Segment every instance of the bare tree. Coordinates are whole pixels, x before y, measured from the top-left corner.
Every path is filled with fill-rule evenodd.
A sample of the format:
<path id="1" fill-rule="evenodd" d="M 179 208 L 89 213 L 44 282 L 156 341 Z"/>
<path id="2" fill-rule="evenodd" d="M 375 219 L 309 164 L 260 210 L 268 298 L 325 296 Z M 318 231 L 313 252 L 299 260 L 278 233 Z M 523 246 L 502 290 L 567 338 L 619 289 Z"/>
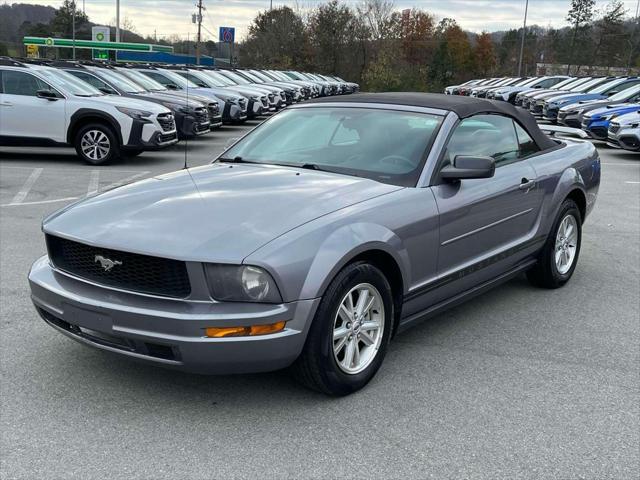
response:
<path id="1" fill-rule="evenodd" d="M 593 18 L 594 14 L 595 0 L 571 0 L 571 7 L 567 15 L 566 19 L 573 27 L 573 31 L 570 52 L 570 58 L 567 67 L 567 74 L 569 74 L 574 57 L 576 40 L 578 36 L 578 33 L 588 27 Z"/>

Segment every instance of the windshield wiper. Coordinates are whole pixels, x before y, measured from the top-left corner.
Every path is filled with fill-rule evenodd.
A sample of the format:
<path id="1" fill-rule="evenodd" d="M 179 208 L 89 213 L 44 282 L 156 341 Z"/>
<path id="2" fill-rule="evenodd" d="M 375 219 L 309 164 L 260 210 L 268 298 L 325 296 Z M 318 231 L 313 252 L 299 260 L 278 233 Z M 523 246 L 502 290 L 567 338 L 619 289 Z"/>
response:
<path id="1" fill-rule="evenodd" d="M 258 162 L 243 159 L 241 156 L 236 156 L 232 158 L 222 157 L 219 158 L 218 161 L 228 163 L 249 163 L 247 164 L 254 163 L 260 163 Z"/>

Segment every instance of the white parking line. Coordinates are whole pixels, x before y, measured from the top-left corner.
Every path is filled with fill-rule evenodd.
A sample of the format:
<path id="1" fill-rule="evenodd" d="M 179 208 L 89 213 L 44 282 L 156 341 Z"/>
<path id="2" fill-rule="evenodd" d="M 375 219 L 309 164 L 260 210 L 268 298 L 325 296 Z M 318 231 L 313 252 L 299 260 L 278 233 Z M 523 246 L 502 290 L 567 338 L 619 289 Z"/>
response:
<path id="1" fill-rule="evenodd" d="M 616 163 L 602 162 L 602 165 L 619 166 L 636 166 L 640 165 L 640 163 Z"/>
<path id="2" fill-rule="evenodd" d="M 100 171 L 98 170 L 92 170 L 91 175 L 88 186 L 87 192 L 87 196 L 90 196 L 98 192 L 99 186 L 99 177 Z"/>
<path id="3" fill-rule="evenodd" d="M 37 205 L 44 204 L 54 203 L 58 202 L 69 201 L 77 199 L 79 197 L 66 197 L 66 198 L 38 201 L 17 203 L 1 204 L 0 207 L 21 206 Z"/>
<path id="4" fill-rule="evenodd" d="M 630 184 L 640 184 L 640 181 L 625 181 L 625 183 Z"/>
<path id="5" fill-rule="evenodd" d="M 44 168 L 35 168 L 32 172 L 23 185 L 20 191 L 15 195 L 10 204 L 21 204 L 26 197 L 37 180 L 42 173 Z"/>

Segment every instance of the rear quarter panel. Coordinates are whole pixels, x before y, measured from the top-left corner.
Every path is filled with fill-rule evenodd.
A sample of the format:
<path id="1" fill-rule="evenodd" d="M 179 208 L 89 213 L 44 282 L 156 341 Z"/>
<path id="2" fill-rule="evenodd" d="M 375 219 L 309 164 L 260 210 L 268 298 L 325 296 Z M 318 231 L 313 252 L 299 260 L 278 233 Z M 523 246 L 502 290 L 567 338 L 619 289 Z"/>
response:
<path id="1" fill-rule="evenodd" d="M 590 141 L 562 139 L 563 146 L 550 152 L 535 156 L 528 160 L 536 171 L 538 178 L 538 187 L 544 190 L 542 207 L 540 211 L 540 234 L 548 234 L 563 201 L 573 190 L 578 189 L 583 193 L 586 201 L 586 215 L 591 212 L 595 204 L 599 187 L 601 171 L 599 156 L 596 149 Z"/>

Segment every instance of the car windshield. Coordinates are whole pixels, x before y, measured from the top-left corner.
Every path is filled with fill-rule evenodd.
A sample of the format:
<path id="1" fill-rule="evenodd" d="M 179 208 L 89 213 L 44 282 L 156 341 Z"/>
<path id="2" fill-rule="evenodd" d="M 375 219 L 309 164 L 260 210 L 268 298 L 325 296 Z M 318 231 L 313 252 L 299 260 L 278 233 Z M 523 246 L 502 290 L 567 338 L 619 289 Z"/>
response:
<path id="1" fill-rule="evenodd" d="M 219 84 L 218 86 L 224 87 L 229 86 L 237 86 L 237 84 L 218 72 L 213 70 L 205 70 L 205 73 L 211 78 Z"/>
<path id="2" fill-rule="evenodd" d="M 224 71 L 219 72 L 224 76 L 228 78 L 229 78 L 237 84 L 243 85 L 247 85 L 251 83 L 247 80 L 239 75 L 238 75 L 233 72 L 224 70 L 226 71 Z"/>
<path id="3" fill-rule="evenodd" d="M 174 72 L 164 69 L 158 72 L 170 79 L 173 83 L 182 89 L 196 89 L 200 87 L 197 84 L 189 80 Z"/>
<path id="4" fill-rule="evenodd" d="M 123 70 L 118 70 L 120 73 L 149 91 L 168 91 L 168 89 L 158 82 L 137 71 L 129 69 L 121 69 Z"/>
<path id="5" fill-rule="evenodd" d="M 193 73 L 188 71 L 184 71 L 180 71 L 172 72 L 177 74 L 186 79 L 187 79 L 194 84 L 200 87 L 208 88 L 212 87 L 221 86 L 216 84 L 213 80 L 200 72 Z"/>
<path id="6" fill-rule="evenodd" d="M 146 91 L 144 88 L 138 85 L 123 75 L 106 69 L 102 69 L 98 70 L 93 70 L 96 74 L 126 93 L 145 93 Z"/>
<path id="7" fill-rule="evenodd" d="M 419 177 L 429 148 L 439 129 L 443 117 L 438 115 L 382 109 L 343 107 L 336 108 L 320 107 L 287 109 L 264 123 L 221 155 L 218 161 L 227 161 L 282 165 L 320 170 L 373 179 L 385 183 L 404 186 L 415 186 Z"/>
<path id="8" fill-rule="evenodd" d="M 65 71 L 56 69 L 43 68 L 38 70 L 38 73 L 42 75 L 45 79 L 55 87 L 63 92 L 76 96 L 84 97 L 101 96 L 105 94 L 91 85 L 79 79 Z"/>
<path id="9" fill-rule="evenodd" d="M 611 96 L 608 100 L 614 102 L 621 101 L 625 101 L 629 98 L 639 93 L 640 93 L 640 84 L 635 86 L 631 87 Z"/>

